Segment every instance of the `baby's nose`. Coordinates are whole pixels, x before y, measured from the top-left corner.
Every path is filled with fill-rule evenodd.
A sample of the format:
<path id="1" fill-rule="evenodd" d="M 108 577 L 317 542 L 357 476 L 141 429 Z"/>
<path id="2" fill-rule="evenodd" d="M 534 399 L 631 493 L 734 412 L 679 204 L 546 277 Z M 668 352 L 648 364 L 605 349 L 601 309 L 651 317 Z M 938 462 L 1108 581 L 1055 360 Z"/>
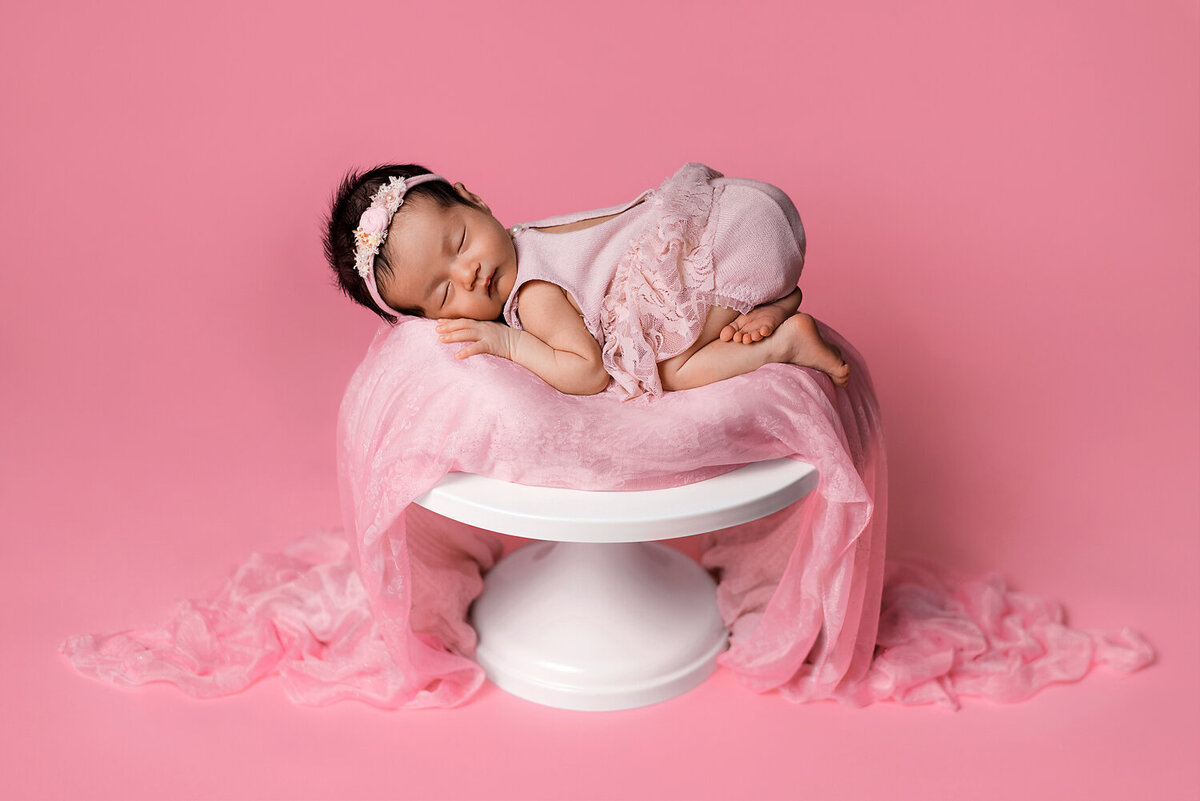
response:
<path id="1" fill-rule="evenodd" d="M 455 264 L 455 278 L 459 283 L 468 288 L 473 288 L 477 282 L 480 271 L 478 264 L 463 261 Z"/>

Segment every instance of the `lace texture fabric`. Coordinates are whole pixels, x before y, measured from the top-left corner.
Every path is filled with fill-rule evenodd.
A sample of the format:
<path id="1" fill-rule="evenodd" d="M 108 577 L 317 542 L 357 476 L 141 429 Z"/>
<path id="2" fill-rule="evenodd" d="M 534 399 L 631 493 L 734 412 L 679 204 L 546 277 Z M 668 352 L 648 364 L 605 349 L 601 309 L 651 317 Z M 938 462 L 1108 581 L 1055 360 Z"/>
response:
<path id="1" fill-rule="evenodd" d="M 707 181 L 722 174 L 695 162 L 687 164 L 646 201 L 655 207 L 646 230 L 638 237 L 620 262 L 601 309 L 604 366 L 628 400 L 646 394 L 656 398 L 663 392 L 656 364 L 685 350 L 699 337 L 709 306 L 714 305 L 716 285 L 712 257 L 712 228 L 708 224 L 715 194 L 721 190 Z"/>
<path id="2" fill-rule="evenodd" d="M 884 562 L 887 474 L 880 418 L 866 365 L 848 342 L 824 325 L 822 335 L 840 348 L 853 370 L 849 387 L 838 389 L 820 372 L 789 365 L 769 365 L 752 373 L 684 392 L 666 392 L 653 403 L 628 404 L 612 394 L 564 396 L 515 363 L 486 355 L 460 360 L 437 337 L 433 321 L 405 317 L 393 329 L 382 325 L 346 391 L 339 413 L 337 450 L 343 529 L 302 538 L 280 554 L 254 554 L 210 600 L 182 602 L 168 624 L 66 639 L 60 650 L 80 672 L 119 685 L 167 681 L 200 698 L 234 693 L 267 676 L 278 675 L 295 702 L 315 706 L 351 697 L 382 708 L 454 706 L 472 697 L 484 680 L 466 610 L 501 551 L 498 536 L 427 512 L 411 502 L 452 471 L 472 472 L 526 484 L 583 489 L 648 489 L 694 482 L 754 461 L 787 456 L 813 464 L 820 470 L 819 486 L 808 498 L 759 521 L 701 536 L 702 563 L 718 573 L 717 606 L 731 633 L 730 648 L 717 659 L 753 692 L 777 691 L 794 702 L 833 698 L 853 706 L 884 700 L 957 706 L 961 694 L 1016 701 L 1053 682 L 1077 680 L 1098 663 L 1129 671 L 1152 661 L 1153 650 L 1131 629 L 1118 635 L 1070 630 L 1053 602 L 1007 591 L 997 576 L 965 581 L 933 566 Z"/>

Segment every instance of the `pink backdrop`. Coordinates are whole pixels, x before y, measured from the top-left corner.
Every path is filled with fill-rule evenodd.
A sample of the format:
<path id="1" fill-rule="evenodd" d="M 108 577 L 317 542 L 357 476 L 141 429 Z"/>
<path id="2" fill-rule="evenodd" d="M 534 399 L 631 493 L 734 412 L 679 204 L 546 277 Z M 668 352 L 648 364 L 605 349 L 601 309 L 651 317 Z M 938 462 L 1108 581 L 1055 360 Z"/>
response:
<path id="1" fill-rule="evenodd" d="M 31 798 L 335 797 L 502 798 L 1200 798 L 1198 535 L 1200 482 L 1200 8 L 1196 2 L 908 3 L 856 3 L 362 4 L 351 14 L 327 4 L 16 4 L 0 28 L 0 93 L 5 121 L 0 162 L 0 365 L 0 524 L 4 537 L 3 794 Z M 342 390 L 376 324 L 332 289 L 319 247 L 319 220 L 343 171 L 387 160 L 422 162 L 482 195 L 504 224 L 624 202 L 690 160 L 779 185 L 794 198 L 810 234 L 804 307 L 846 334 L 869 359 L 884 410 L 892 476 L 890 547 L 973 571 L 1000 570 L 1015 588 L 1062 599 L 1077 628 L 1138 627 L 1159 649 L 1159 664 L 1129 677 L 1103 672 L 1011 707 L 969 702 L 957 715 L 936 708 L 799 706 L 744 690 L 724 670 L 688 696 L 637 711 L 584 715 L 531 706 L 490 687 L 461 709 L 386 714 L 356 703 L 316 710 L 291 706 L 273 680 L 233 698 L 199 703 L 164 685 L 126 692 L 76 676 L 54 650 L 63 637 L 165 620 L 174 600 L 213 591 L 241 559 L 338 521 L 333 452 L 334 419 Z"/>

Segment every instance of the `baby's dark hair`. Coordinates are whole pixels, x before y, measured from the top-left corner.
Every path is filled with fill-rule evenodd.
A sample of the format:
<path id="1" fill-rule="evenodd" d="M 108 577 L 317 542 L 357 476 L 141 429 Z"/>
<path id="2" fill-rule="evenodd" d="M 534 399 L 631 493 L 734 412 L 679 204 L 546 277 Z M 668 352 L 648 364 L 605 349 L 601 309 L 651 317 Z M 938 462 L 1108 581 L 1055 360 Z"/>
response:
<path id="1" fill-rule="evenodd" d="M 370 206 L 372 196 L 393 176 L 406 178 L 431 173 L 430 169 L 414 164 L 399 165 L 380 165 L 362 173 L 350 172 L 343 178 L 332 199 L 330 213 L 324 223 L 323 243 L 325 256 L 336 277 L 336 286 L 351 299 L 374 312 L 393 325 L 398 318 L 379 308 L 372 298 L 355 266 L 355 241 L 353 232 L 358 226 L 361 215 Z M 405 194 L 405 201 L 396 212 L 397 217 L 403 215 L 410 199 L 416 196 L 426 196 L 444 208 L 460 205 L 471 206 L 449 183 L 438 180 L 430 180 L 414 187 Z M 375 258 L 375 274 L 391 275 L 391 266 L 381 251 Z M 396 308 L 401 313 L 416 316 L 423 316 L 419 308 Z"/>

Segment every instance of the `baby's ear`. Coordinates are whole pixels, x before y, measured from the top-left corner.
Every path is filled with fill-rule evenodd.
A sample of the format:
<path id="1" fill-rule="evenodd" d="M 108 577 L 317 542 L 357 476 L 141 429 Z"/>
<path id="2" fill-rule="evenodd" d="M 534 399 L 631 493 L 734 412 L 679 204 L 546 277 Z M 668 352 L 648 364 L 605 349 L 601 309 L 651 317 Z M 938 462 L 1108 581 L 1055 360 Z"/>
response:
<path id="1" fill-rule="evenodd" d="M 468 200 L 472 203 L 485 209 L 491 211 L 478 195 L 471 192 L 460 182 L 455 182 L 454 187 L 463 198 Z"/>

